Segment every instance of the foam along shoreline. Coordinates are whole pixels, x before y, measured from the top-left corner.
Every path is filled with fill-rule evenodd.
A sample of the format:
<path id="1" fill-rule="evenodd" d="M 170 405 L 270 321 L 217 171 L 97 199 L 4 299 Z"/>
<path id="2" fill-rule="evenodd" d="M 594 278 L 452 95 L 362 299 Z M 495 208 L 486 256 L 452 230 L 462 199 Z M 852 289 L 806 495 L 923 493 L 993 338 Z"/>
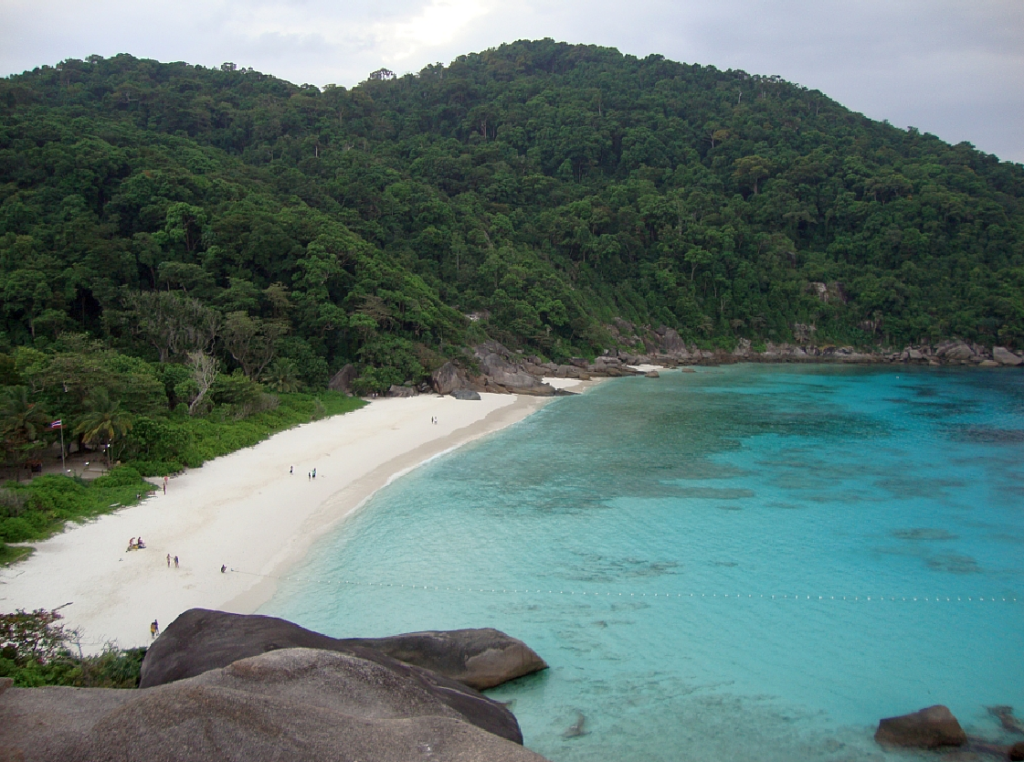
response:
<path id="1" fill-rule="evenodd" d="M 0 611 L 62 608 L 67 626 L 80 630 L 82 651 L 95 654 L 109 641 L 126 648 L 148 643 L 150 623 L 156 618 L 162 628 L 188 608 L 199 607 L 251 614 L 273 595 L 276 578 L 302 559 L 312 543 L 361 506 L 377 489 L 429 459 L 523 419 L 552 398 L 483 394 L 478 402 L 431 395 L 375 400 L 360 410 L 286 430 L 255 446 L 224 456 L 169 480 L 166 496 L 161 490 L 139 504 L 81 525 L 72 524 L 62 533 L 36 545 L 36 552 L 28 559 L 0 571 Z M 129 538 L 142 536 L 146 549 L 127 552 Z M 566 388 L 570 379 L 555 379 Z"/>

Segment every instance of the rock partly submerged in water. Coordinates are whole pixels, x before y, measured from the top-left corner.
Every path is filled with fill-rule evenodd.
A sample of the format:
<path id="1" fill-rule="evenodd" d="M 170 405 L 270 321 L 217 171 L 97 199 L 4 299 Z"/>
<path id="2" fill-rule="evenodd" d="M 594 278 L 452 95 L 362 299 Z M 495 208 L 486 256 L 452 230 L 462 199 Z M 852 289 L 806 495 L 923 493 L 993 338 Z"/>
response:
<path id="1" fill-rule="evenodd" d="M 377 639 L 337 639 L 308 630 L 285 620 L 266 616 L 233 614 L 205 609 L 190 609 L 173 621 L 147 651 L 141 670 L 141 687 L 155 686 L 194 676 L 264 652 L 287 648 L 312 648 L 351 653 L 367 650 L 433 671 L 474 688 L 483 689 L 547 668 L 547 664 L 523 642 L 494 629 L 474 629 L 413 633 Z"/>
<path id="2" fill-rule="evenodd" d="M 234 662 L 230 666 L 166 685 L 138 690 L 82 689 L 61 687 L 6 690 L 0 698 L 0 748 L 7 758 L 43 762 L 167 761 L 180 760 L 266 759 L 397 762 L 428 757 L 443 761 L 483 759 L 499 762 L 543 762 L 543 758 L 523 748 L 517 722 L 505 707 L 454 681 L 380 655 L 344 653 L 310 649 L 284 649 Z"/>
<path id="3" fill-rule="evenodd" d="M 934 705 L 914 713 L 880 720 L 879 725 L 874 737 L 877 743 L 888 746 L 928 749 L 934 749 L 946 746 L 962 746 L 967 740 L 966 734 L 955 717 L 945 705 Z"/>

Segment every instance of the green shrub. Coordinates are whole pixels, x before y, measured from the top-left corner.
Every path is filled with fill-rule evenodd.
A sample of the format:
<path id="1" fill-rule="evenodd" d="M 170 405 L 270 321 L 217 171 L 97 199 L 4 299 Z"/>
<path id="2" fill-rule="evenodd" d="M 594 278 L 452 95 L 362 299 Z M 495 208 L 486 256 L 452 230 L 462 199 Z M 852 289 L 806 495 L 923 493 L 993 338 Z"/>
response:
<path id="1" fill-rule="evenodd" d="M 30 612 L 19 610 L 10 614 L 0 614 L 0 677 L 13 677 L 16 686 L 29 688 L 53 685 L 62 685 L 78 687 L 133 688 L 138 687 L 142 663 L 146 650 L 142 648 L 120 649 L 109 643 L 100 655 L 84 657 L 76 653 L 77 630 L 65 630 L 60 612 L 41 610 Z"/>
<path id="2" fill-rule="evenodd" d="M 27 519 L 19 517 L 0 519 L 0 540 L 6 543 L 23 542 L 36 538 L 37 530 Z"/>

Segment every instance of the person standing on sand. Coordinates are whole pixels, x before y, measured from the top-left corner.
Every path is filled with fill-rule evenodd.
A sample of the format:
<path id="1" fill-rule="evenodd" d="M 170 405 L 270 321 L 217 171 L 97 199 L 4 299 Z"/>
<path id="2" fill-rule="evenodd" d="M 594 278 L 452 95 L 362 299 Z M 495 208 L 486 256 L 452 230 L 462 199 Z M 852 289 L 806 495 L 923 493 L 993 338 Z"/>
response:
<path id="1" fill-rule="evenodd" d="M 290 466 L 290 470 L 289 471 L 290 475 L 293 475 L 294 471 L 294 466 Z"/>
<path id="2" fill-rule="evenodd" d="M 171 557 L 169 553 L 168 553 L 166 557 L 167 565 L 168 568 L 170 568 L 171 562 Z"/>
<path id="3" fill-rule="evenodd" d="M 223 565 L 222 563 L 221 570 L 221 574 L 226 573 L 226 569 L 227 569 L 226 565 Z"/>
<path id="4" fill-rule="evenodd" d="M 177 555 L 175 555 L 174 558 L 174 567 L 175 569 L 179 568 L 179 560 Z"/>

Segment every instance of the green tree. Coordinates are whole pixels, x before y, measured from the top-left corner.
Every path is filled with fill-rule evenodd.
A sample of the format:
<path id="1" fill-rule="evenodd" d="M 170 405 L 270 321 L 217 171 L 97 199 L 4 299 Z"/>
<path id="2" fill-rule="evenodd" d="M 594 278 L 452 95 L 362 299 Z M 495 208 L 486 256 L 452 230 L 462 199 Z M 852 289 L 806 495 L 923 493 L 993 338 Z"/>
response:
<path id="1" fill-rule="evenodd" d="M 87 411 L 78 420 L 74 429 L 75 435 L 81 435 L 84 443 L 91 445 L 98 445 L 104 450 L 109 466 L 113 460 L 111 452 L 123 439 L 133 427 L 133 416 L 121 409 L 119 402 L 112 400 L 106 389 L 100 388 L 94 390 L 91 397 L 86 403 Z"/>

